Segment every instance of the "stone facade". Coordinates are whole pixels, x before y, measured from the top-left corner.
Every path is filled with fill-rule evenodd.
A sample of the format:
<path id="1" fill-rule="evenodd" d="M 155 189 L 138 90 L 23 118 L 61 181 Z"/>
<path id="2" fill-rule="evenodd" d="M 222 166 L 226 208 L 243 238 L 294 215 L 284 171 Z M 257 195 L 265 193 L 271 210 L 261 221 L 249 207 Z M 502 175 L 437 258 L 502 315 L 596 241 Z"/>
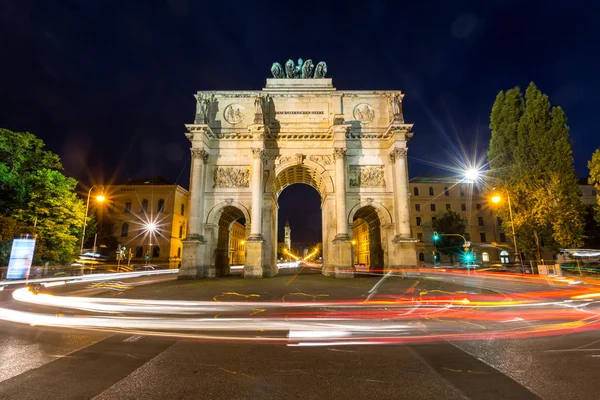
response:
<path id="1" fill-rule="evenodd" d="M 246 257 L 244 271 L 245 278 L 277 275 L 276 255 L 278 195 L 289 185 L 301 183 L 313 186 L 321 195 L 323 230 L 323 274 L 339 277 L 353 277 L 352 224 L 357 217 L 367 221 L 377 233 L 377 251 L 372 255 L 383 270 L 416 265 L 415 240 L 411 234 L 406 156 L 412 125 L 404 123 L 401 103 L 403 94 L 398 91 L 339 91 L 334 88 L 330 79 L 267 79 L 266 87 L 260 91 L 197 92 L 198 106 L 195 123 L 186 125 L 192 149 L 192 155 L 189 235 L 185 242 L 180 278 L 204 278 L 228 273 L 227 261 L 221 256 L 227 247 L 225 239 L 233 221 L 244 217 L 246 224 Z"/>
<path id="2" fill-rule="evenodd" d="M 188 218 L 188 191 L 178 185 L 166 181 L 160 178 L 151 178 L 131 181 L 123 184 L 105 185 L 105 190 L 109 203 L 107 211 L 103 216 L 105 223 L 111 223 L 113 230 L 112 234 L 127 248 L 127 253 L 131 250 L 133 265 L 142 265 L 146 263 L 145 256 L 149 256 L 148 262 L 154 264 L 171 268 L 179 268 L 182 259 L 183 241 L 186 237 Z M 156 227 L 154 232 L 149 231 L 148 226 L 152 222 Z M 126 261 L 121 265 L 127 265 Z"/>

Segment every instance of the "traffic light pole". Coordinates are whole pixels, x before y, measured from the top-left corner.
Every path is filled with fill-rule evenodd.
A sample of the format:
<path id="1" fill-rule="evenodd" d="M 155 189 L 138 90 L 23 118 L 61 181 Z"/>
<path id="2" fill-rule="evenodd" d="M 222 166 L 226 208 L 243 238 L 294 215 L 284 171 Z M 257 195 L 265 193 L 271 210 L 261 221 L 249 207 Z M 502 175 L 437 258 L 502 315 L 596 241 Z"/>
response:
<path id="1" fill-rule="evenodd" d="M 465 252 L 469 253 L 470 244 L 464 236 L 460 234 L 440 234 L 435 231 L 434 232 L 433 236 L 434 244 L 441 236 L 448 237 L 453 236 L 462 238 L 464 242 L 463 249 L 464 247 Z M 434 257 L 434 264 L 435 262 L 435 255 Z"/>

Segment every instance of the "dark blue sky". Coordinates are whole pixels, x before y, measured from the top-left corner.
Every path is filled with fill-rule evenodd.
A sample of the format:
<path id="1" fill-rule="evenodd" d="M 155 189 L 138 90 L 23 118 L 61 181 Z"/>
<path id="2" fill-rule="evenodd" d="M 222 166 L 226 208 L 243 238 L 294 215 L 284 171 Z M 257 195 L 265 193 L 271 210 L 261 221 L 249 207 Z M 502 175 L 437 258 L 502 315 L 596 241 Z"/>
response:
<path id="1" fill-rule="evenodd" d="M 188 187 L 189 152 L 183 125 L 193 121 L 195 103 L 192 94 L 197 90 L 262 89 L 273 62 L 300 58 L 327 61 L 329 74 L 338 89 L 399 89 L 406 93 L 404 108 L 407 122 L 414 122 L 414 138 L 409 144 L 410 175 L 437 172 L 424 162 L 451 163 L 445 151 L 460 142 L 469 150 L 474 146 L 482 156 L 489 139 L 488 120 L 490 108 L 498 91 L 520 85 L 523 89 L 532 79 L 554 104 L 565 107 L 574 144 L 575 163 L 579 176 L 587 176 L 586 162 L 600 142 L 595 121 L 600 90 L 598 5 L 591 2 L 513 1 L 419 1 L 263 2 L 259 1 L 201 2 L 183 0 L 143 1 L 18 0 L 0 2 L 0 42 L 2 53 L 0 88 L 0 126 L 19 131 L 30 131 L 44 139 L 49 148 L 62 156 L 66 172 L 88 184 L 91 180 L 105 182 L 113 176 L 123 178 L 159 175 Z"/>

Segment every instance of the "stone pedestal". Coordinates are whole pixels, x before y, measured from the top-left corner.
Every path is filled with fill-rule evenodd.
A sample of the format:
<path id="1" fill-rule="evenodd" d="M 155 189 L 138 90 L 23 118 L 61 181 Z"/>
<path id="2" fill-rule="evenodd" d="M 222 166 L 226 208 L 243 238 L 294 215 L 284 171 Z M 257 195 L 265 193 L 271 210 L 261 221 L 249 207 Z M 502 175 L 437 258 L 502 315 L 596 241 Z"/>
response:
<path id="1" fill-rule="evenodd" d="M 244 278 L 262 278 L 264 270 L 265 259 L 265 243 L 262 237 L 255 237 L 247 238 L 246 245 L 246 259 L 244 269 Z M 272 271 L 268 271 L 270 274 Z"/>
<path id="2" fill-rule="evenodd" d="M 334 261 L 333 269 L 329 271 L 329 275 L 338 278 L 353 278 L 355 270 L 354 269 L 352 253 L 352 244 L 348 237 L 338 237 L 333 241 Z"/>
<path id="3" fill-rule="evenodd" d="M 205 250 L 205 243 L 200 237 L 189 237 L 183 240 L 183 244 L 182 263 L 178 275 L 178 279 L 201 279 L 205 277 L 205 269 L 208 267 L 202 263 L 203 257 L 202 257 Z"/>
<path id="4" fill-rule="evenodd" d="M 390 264 L 386 269 L 385 273 L 392 269 L 408 269 L 417 268 L 417 260 L 415 242 L 416 244 L 416 239 L 408 239 L 397 236 L 392 241 L 390 248 Z"/>

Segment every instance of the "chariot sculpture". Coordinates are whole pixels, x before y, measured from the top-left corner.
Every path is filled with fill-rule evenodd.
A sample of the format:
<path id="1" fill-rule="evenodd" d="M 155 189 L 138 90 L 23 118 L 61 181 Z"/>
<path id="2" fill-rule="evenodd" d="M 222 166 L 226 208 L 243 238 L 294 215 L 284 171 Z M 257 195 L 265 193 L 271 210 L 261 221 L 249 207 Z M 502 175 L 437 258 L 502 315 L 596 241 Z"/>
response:
<path id="1" fill-rule="evenodd" d="M 296 78 L 307 79 L 311 78 L 320 79 L 324 78 L 327 72 L 327 66 L 325 62 L 319 62 L 315 67 L 311 59 L 304 61 L 300 58 L 298 61 L 297 66 L 290 58 L 285 64 L 285 68 L 276 62 L 271 66 L 271 71 L 273 78 L 282 79 L 294 79 Z"/>

